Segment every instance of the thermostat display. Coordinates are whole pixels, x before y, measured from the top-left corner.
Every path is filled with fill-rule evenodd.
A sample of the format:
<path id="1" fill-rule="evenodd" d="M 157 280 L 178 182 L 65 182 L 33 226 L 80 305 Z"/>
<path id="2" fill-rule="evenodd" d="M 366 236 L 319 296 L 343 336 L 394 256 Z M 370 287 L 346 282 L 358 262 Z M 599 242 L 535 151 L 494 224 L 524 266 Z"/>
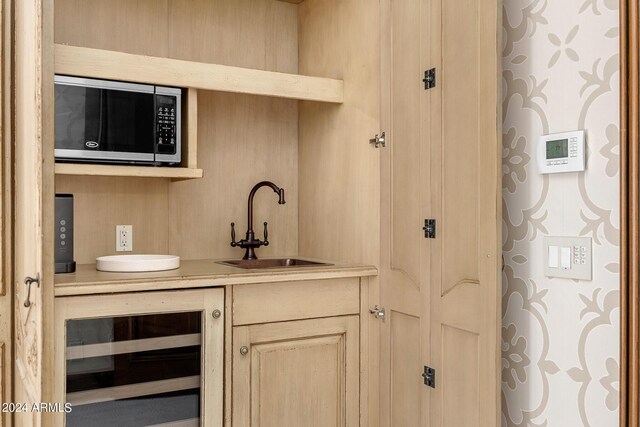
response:
<path id="1" fill-rule="evenodd" d="M 546 143 L 546 158 L 549 159 L 568 158 L 568 139 L 564 139 L 560 140 L 548 141 Z"/>
<path id="2" fill-rule="evenodd" d="M 585 142 L 584 131 L 571 132 L 542 136 L 540 140 L 537 152 L 538 169 L 541 174 L 567 172 L 584 171 L 585 167 Z"/>

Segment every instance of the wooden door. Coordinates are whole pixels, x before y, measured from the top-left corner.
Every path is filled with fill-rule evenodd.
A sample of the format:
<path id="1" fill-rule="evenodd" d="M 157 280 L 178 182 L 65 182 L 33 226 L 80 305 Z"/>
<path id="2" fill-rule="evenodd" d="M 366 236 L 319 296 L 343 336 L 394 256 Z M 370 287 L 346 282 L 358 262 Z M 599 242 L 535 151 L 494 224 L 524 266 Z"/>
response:
<path id="1" fill-rule="evenodd" d="M 359 425 L 359 316 L 342 316 L 328 318 L 233 327 L 233 427 L 355 427 Z"/>
<path id="2" fill-rule="evenodd" d="M 437 237 L 430 240 L 430 265 L 429 272 L 431 292 L 430 313 L 431 324 L 430 355 L 427 364 L 436 369 L 436 388 L 430 391 L 430 427 L 484 426 L 492 427 L 500 424 L 500 364 L 501 228 L 501 157 L 499 64 L 500 0 L 431 0 L 429 30 L 430 37 L 429 67 L 436 67 L 437 82 L 434 88 L 424 92 L 430 103 L 429 153 L 431 166 L 430 200 L 428 215 L 437 220 Z"/>
<path id="3" fill-rule="evenodd" d="M 428 393 L 422 381 L 421 373 L 428 357 L 429 323 L 429 246 L 422 229 L 428 210 L 428 190 L 430 186 L 428 140 L 428 131 L 430 119 L 428 98 L 424 94 L 421 75 L 427 67 L 426 59 L 429 40 L 425 35 L 426 27 L 425 22 L 430 0 L 382 0 L 382 7 L 382 51 L 382 105 L 381 124 L 388 137 L 388 147 L 381 149 L 381 304 L 386 313 L 381 324 L 380 389 L 380 426 L 427 426 L 428 404 Z"/>
<path id="4" fill-rule="evenodd" d="M 382 329 L 381 382 L 381 426 L 494 426 L 499 424 L 499 372 L 500 217 L 499 60 L 499 0 L 385 0 L 382 4 L 383 25 L 389 28 L 382 40 L 382 129 L 388 132 L 388 147 L 382 151 L 382 211 L 381 302 L 386 311 Z M 435 388 L 426 386 L 421 375 L 426 365 L 436 370 Z M 436 220 L 435 238 L 425 238 L 423 228 L 426 219 Z M 435 88 L 425 89 L 425 71 L 435 68 Z"/>
<path id="5" fill-rule="evenodd" d="M 14 249 L 14 272 L 15 384 L 13 401 L 26 404 L 28 411 L 15 414 L 15 424 L 20 426 L 41 425 L 52 425 L 50 421 L 51 413 L 32 412 L 32 403 L 52 402 L 52 360 L 53 336 L 52 332 L 53 276 L 53 163 L 53 74 L 52 1 L 26 0 L 14 2 L 15 25 L 14 42 L 15 87 L 14 202 L 15 232 Z M 39 284 L 33 283 L 30 287 L 25 284 L 25 277 L 39 278 Z"/>

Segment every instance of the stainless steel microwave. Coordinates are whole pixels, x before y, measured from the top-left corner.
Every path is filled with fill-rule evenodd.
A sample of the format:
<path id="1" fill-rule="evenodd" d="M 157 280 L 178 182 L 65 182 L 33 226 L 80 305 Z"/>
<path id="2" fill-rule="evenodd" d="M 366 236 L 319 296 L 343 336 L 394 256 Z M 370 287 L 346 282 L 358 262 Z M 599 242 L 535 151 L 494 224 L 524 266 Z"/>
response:
<path id="1" fill-rule="evenodd" d="M 56 75 L 55 80 L 55 161 L 71 162 L 149 164 L 150 165 L 177 165 L 181 160 L 181 89 L 134 83 L 62 76 Z"/>

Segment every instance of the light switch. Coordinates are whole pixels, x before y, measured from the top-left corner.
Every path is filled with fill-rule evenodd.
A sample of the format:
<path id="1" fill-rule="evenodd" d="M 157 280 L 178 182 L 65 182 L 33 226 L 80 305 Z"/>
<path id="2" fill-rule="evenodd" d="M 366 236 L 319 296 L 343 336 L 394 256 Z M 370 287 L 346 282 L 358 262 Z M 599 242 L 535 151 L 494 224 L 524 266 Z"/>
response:
<path id="1" fill-rule="evenodd" d="M 543 239 L 543 254 L 544 258 L 543 263 L 544 275 L 549 277 L 584 280 L 592 280 L 592 239 L 589 237 L 571 237 L 545 236 Z"/>
<path id="2" fill-rule="evenodd" d="M 560 250 L 561 258 L 560 256 L 561 260 L 560 262 L 561 268 L 567 270 L 571 268 L 571 247 L 561 247 L 561 252 Z"/>
<path id="3" fill-rule="evenodd" d="M 558 268 L 559 266 L 558 260 L 559 258 L 559 247 L 554 245 L 552 245 L 548 247 L 548 267 L 551 268 Z"/>

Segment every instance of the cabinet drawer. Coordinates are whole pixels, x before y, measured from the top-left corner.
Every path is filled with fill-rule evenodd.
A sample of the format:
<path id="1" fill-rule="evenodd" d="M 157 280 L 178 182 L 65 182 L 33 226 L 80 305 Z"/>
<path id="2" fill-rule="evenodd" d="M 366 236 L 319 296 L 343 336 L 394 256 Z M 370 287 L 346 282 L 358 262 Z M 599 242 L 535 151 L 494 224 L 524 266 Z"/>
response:
<path id="1" fill-rule="evenodd" d="M 233 325 L 241 325 L 343 315 L 359 313 L 359 278 L 320 280 L 294 282 L 266 283 L 234 286 L 233 295 Z"/>

